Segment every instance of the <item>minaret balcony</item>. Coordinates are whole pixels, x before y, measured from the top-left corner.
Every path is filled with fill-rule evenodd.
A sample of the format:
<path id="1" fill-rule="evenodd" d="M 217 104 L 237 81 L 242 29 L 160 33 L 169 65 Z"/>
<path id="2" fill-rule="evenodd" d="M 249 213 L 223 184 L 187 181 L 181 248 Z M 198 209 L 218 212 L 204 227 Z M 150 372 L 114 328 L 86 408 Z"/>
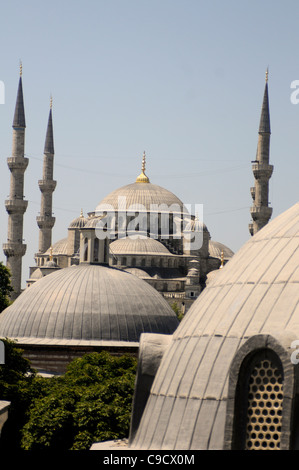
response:
<path id="1" fill-rule="evenodd" d="M 38 182 L 39 188 L 41 192 L 50 193 L 51 193 L 55 190 L 57 182 L 53 180 L 39 180 Z"/>
<path id="2" fill-rule="evenodd" d="M 255 187 L 251 187 L 250 190 L 251 196 L 254 202 L 255 198 Z"/>
<path id="3" fill-rule="evenodd" d="M 272 175 L 273 171 L 273 165 L 262 163 L 257 162 L 252 165 L 252 168 L 255 179 L 262 179 L 269 180 Z"/>
<path id="4" fill-rule="evenodd" d="M 41 229 L 52 229 L 55 223 L 55 217 L 49 216 L 37 216 L 36 218 L 38 227 Z"/>
<path id="5" fill-rule="evenodd" d="M 250 235 L 253 236 L 254 232 L 254 228 L 253 223 L 250 223 L 248 226 Z"/>
<path id="6" fill-rule="evenodd" d="M 20 257 L 25 255 L 27 246 L 26 244 L 15 242 L 8 242 L 3 244 L 3 251 L 6 257 L 13 257 L 15 256 Z"/>
<path id="7" fill-rule="evenodd" d="M 9 214 L 19 213 L 20 214 L 24 214 L 26 210 L 28 205 L 28 201 L 21 199 L 8 199 L 10 200 L 6 200 L 5 203 L 6 210 L 8 213 Z"/>
<path id="8" fill-rule="evenodd" d="M 26 169 L 28 165 L 29 161 L 29 159 L 25 157 L 9 157 L 7 160 L 8 168 L 9 166 L 10 171 L 16 170 L 23 171 L 23 173 Z"/>
<path id="9" fill-rule="evenodd" d="M 272 214 L 273 209 L 271 207 L 263 206 L 255 206 L 251 207 L 250 211 L 252 218 L 254 221 L 259 220 L 268 221 L 270 218 Z"/>

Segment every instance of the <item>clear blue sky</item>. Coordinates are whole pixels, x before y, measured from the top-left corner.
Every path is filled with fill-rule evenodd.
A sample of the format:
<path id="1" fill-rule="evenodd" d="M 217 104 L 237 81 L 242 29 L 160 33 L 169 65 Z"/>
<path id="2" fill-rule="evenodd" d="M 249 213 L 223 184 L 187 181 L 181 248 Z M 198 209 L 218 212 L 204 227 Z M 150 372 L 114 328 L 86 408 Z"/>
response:
<path id="1" fill-rule="evenodd" d="M 66 236 L 69 222 L 83 212 L 92 211 L 106 194 L 119 187 L 134 181 L 140 172 L 143 150 L 147 155 L 147 173 L 151 181 L 172 191 L 187 204 L 204 204 L 204 218 L 213 239 L 223 242 L 236 252 L 249 237 L 248 227 L 251 201 L 250 188 L 254 183 L 250 162 L 255 159 L 260 113 L 265 80 L 265 70 L 269 65 L 269 91 L 272 135 L 270 160 L 274 167 L 274 173 L 270 181 L 270 198 L 274 217 L 298 201 L 299 106 L 291 103 L 291 81 L 299 80 L 298 37 L 299 4 L 297 0 L 226 0 L 145 0 L 25 1 L 15 0 L 2 6 L 0 38 L 1 42 L 1 67 L 0 78 L 5 84 L 5 104 L 0 105 L 0 169 L 1 173 L 0 236 L 1 246 L 7 237 L 7 216 L 3 202 L 8 197 L 10 174 L 5 160 L 11 153 L 13 115 L 19 76 L 19 59 L 23 64 L 23 84 L 26 118 L 26 155 L 31 159 L 25 175 L 25 198 L 30 201 L 25 215 L 24 238 L 28 246 L 23 262 L 23 279 L 28 278 L 29 266 L 34 264 L 33 256 L 38 247 L 38 229 L 36 222 L 40 204 L 40 193 L 37 182 L 41 177 L 44 142 L 51 94 L 53 99 L 56 189 L 53 196 L 53 207 L 56 223 L 52 233 L 54 242 Z M 0 260 L 5 258 L 1 248 Z"/>

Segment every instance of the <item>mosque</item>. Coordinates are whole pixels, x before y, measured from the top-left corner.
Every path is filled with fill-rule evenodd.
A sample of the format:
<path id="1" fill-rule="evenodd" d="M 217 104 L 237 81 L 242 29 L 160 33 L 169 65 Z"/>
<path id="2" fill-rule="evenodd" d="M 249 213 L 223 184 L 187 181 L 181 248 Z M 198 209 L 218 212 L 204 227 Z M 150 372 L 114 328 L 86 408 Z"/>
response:
<path id="1" fill-rule="evenodd" d="M 96 443 L 91 448 L 113 450 L 125 447 L 134 450 L 299 449 L 297 414 L 299 390 L 297 348 L 299 341 L 299 202 L 269 223 L 272 213 L 268 199 L 269 180 L 274 169 L 269 160 L 271 130 L 268 93 L 268 78 L 267 74 L 259 128 L 256 158 L 252 163 L 255 184 L 251 191 L 253 202 L 251 209 L 250 238 L 235 255 L 220 243 L 212 243 L 208 229 L 196 215 L 187 214 L 183 203 L 172 193 L 151 183 L 146 173 L 144 153 L 141 173 L 134 182 L 112 192 L 86 217 L 82 214 L 69 225 L 66 238 L 52 244 L 51 233 L 55 220 L 52 215 L 52 195 L 56 184 L 53 178 L 54 147 L 51 108 L 45 146 L 43 179 L 38 182 L 42 195 L 41 210 L 37 221 L 40 232 L 39 246 L 35 266 L 30 269 L 28 287 L 21 293 L 19 279 L 21 261 L 26 249 L 22 242 L 22 223 L 27 204 L 23 199 L 23 178 L 28 162 L 24 155 L 25 120 L 21 77 L 13 125 L 13 153 L 8 162 L 11 173 L 10 199 L 5 203 L 9 218 L 7 242 L 4 246 L 8 266 L 11 270 L 16 299 L 0 316 L 0 336 L 16 339 L 28 355 L 42 367 L 59 368 L 74 356 L 90 350 L 130 351 L 139 355 L 129 441 Z M 202 244 L 194 249 L 172 230 L 167 240 L 162 237 L 164 220 L 160 210 L 154 211 L 157 229 L 153 238 L 149 220 L 149 206 L 154 205 L 176 206 L 167 216 L 168 227 L 182 226 L 187 218 L 184 230 L 193 237 L 200 235 Z M 169 294 L 183 299 L 188 310 L 180 324 L 169 304 Z M 117 205 L 124 200 L 138 212 L 138 234 L 130 225 L 137 213 L 127 213 L 127 205 Z"/>
<path id="2" fill-rule="evenodd" d="M 22 259 L 26 251 L 26 246 L 23 242 L 23 219 L 28 205 L 23 196 L 25 173 L 29 160 L 25 155 L 25 131 L 26 127 L 21 68 L 13 124 L 12 156 L 7 159 L 11 174 L 9 199 L 5 201 L 8 218 L 8 236 L 3 248 L 11 275 L 13 290 L 12 296 L 13 304 L 0 315 L 0 336 L 12 338 L 18 342 L 36 369 L 61 372 L 72 358 L 89 351 L 105 349 L 116 353 L 125 352 L 138 353 L 140 334 L 145 333 L 172 334 L 178 325 L 177 315 L 171 307 L 175 303 L 178 312 L 185 314 L 207 284 L 209 273 L 223 267 L 234 254 L 229 248 L 219 242 L 212 241 L 207 227 L 196 214 L 191 214 L 180 199 L 170 191 L 151 182 L 146 173 L 146 156 L 144 151 L 141 172 L 134 182 L 117 189 L 100 201 L 94 210 L 71 221 L 65 238 L 52 243 L 52 232 L 55 222 L 52 209 L 52 202 L 56 184 L 54 178 L 54 140 L 52 106 L 51 99 L 44 148 L 43 172 L 38 183 L 41 194 L 40 212 L 36 219 L 39 232 L 39 245 L 35 257 L 35 266 L 30 267 L 26 288 L 22 292 L 21 285 Z"/>

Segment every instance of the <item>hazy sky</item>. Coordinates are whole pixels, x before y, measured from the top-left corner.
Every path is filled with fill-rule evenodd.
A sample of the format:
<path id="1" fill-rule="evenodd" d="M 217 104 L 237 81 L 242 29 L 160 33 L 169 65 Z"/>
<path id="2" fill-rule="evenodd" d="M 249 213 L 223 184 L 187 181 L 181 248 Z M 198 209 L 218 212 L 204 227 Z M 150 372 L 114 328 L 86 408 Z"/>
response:
<path id="1" fill-rule="evenodd" d="M 30 162 L 25 174 L 25 197 L 29 202 L 24 221 L 24 237 L 28 252 L 23 259 L 23 280 L 28 279 L 29 265 L 34 265 L 34 254 L 38 248 L 38 229 L 36 221 L 40 206 L 40 193 L 37 181 L 41 179 L 43 153 L 50 98 L 53 94 L 53 117 L 55 148 L 55 163 L 54 176 L 58 184 L 53 196 L 53 210 L 56 221 L 53 231 L 53 242 L 67 236 L 67 226 L 75 217 L 93 210 L 105 195 L 117 188 L 135 181 L 140 172 L 143 150 L 147 155 L 147 174 L 152 182 L 173 191 L 185 204 L 204 204 L 204 220 L 214 240 L 222 242 L 236 252 L 250 236 L 248 230 L 251 203 L 250 187 L 255 185 L 250 162 L 255 159 L 260 113 L 265 81 L 265 70 L 269 65 L 269 91 L 272 135 L 270 163 L 274 164 L 274 172 L 270 182 L 270 198 L 274 217 L 298 201 L 299 151 L 299 105 L 291 104 L 291 82 L 299 79 L 298 38 L 299 4 L 297 0 L 216 0 L 86 0 L 16 1 L 2 5 L 0 37 L 1 41 L 1 80 L 5 85 L 5 104 L 0 104 L 0 170 L 1 174 L 0 235 L 1 246 L 7 239 L 7 214 L 3 203 L 9 194 L 10 173 L 6 161 L 11 152 L 12 136 L 12 122 L 19 76 L 19 60 L 23 62 L 23 86 L 27 127 L 25 149 Z M 1 248 L 0 260 L 6 261 Z"/>

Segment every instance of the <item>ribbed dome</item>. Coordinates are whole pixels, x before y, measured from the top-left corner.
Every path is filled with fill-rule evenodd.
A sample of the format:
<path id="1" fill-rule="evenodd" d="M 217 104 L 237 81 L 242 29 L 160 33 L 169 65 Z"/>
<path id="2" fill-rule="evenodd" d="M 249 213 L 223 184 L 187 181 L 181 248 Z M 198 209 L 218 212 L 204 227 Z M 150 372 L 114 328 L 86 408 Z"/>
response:
<path id="1" fill-rule="evenodd" d="M 209 253 L 211 257 L 217 258 L 221 259 L 222 253 L 225 260 L 231 259 L 234 254 L 234 252 L 229 248 L 225 245 L 221 243 L 216 241 L 210 240 L 209 243 Z"/>
<path id="2" fill-rule="evenodd" d="M 167 255 L 172 256 L 168 249 L 161 243 L 153 238 L 147 237 L 139 237 L 137 238 L 126 237 L 118 239 L 110 244 L 110 249 L 113 254 L 118 255 L 124 254 L 141 255 L 145 254 L 162 255 Z"/>
<path id="3" fill-rule="evenodd" d="M 272 335 L 277 339 L 283 334 L 295 339 L 299 336 L 299 204 L 297 204 L 267 225 L 248 241 L 211 282 L 190 309 L 173 336 L 169 346 L 164 355 L 156 376 L 138 431 L 132 446 L 136 448 L 167 449 L 223 449 L 228 389 L 228 377 L 231 363 L 236 353 L 248 339 L 256 335 Z"/>
<path id="4" fill-rule="evenodd" d="M 95 210 L 101 210 L 105 207 L 112 207 L 115 211 L 120 210 L 124 210 L 134 206 L 142 205 L 148 211 L 153 208 L 152 205 L 159 205 L 164 204 L 170 207 L 176 204 L 180 211 L 184 211 L 184 213 L 188 213 L 181 200 L 171 192 L 157 185 L 149 183 L 136 182 L 122 187 L 114 191 L 105 197 L 99 204 Z M 125 207 L 119 207 L 119 203 L 125 198 Z"/>
<path id="5" fill-rule="evenodd" d="M 81 215 L 73 220 L 72 221 L 69 225 L 69 228 L 83 228 L 87 222 L 89 220 L 85 217 L 81 211 Z"/>
<path id="6" fill-rule="evenodd" d="M 175 314 L 160 294 L 153 288 L 145 282 L 130 274 L 117 269 L 96 265 L 79 265 L 59 270 L 36 282 L 19 296 L 12 305 L 0 314 L 0 336 L 15 339 L 22 343 L 41 344 L 70 344 L 117 345 L 121 343 L 136 344 L 142 332 L 150 332 L 170 334 L 176 329 L 178 322 Z"/>
<path id="7" fill-rule="evenodd" d="M 67 238 L 63 238 L 55 243 L 55 244 L 46 251 L 45 254 L 52 255 L 66 255 L 67 253 Z"/>

